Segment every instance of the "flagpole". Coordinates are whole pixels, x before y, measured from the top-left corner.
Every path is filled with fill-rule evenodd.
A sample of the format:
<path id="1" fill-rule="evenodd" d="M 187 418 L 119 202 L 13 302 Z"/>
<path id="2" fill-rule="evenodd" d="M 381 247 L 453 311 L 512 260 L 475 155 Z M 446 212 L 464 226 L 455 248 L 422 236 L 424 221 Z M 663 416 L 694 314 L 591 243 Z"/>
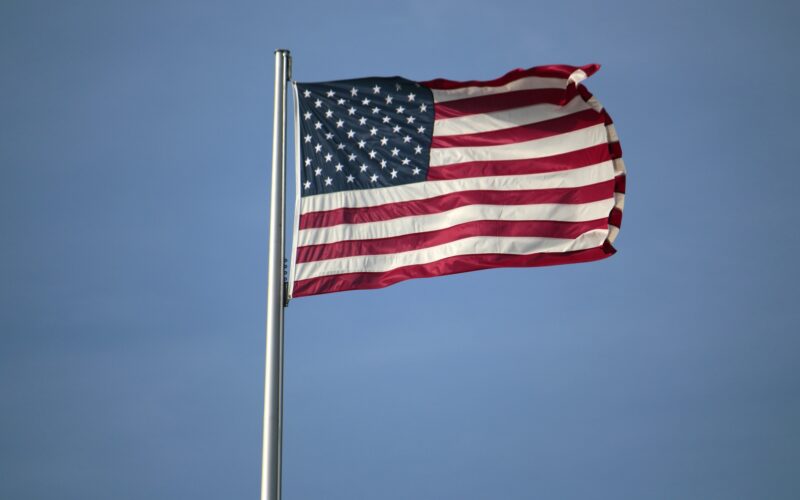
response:
<path id="1" fill-rule="evenodd" d="M 291 58 L 288 50 L 275 50 L 275 69 L 272 164 L 268 256 L 265 381 L 262 447 L 261 500 L 280 500 L 281 490 L 283 365 L 284 317 L 285 297 L 283 270 L 284 261 L 285 189 L 286 125 L 286 88 L 290 75 Z"/>

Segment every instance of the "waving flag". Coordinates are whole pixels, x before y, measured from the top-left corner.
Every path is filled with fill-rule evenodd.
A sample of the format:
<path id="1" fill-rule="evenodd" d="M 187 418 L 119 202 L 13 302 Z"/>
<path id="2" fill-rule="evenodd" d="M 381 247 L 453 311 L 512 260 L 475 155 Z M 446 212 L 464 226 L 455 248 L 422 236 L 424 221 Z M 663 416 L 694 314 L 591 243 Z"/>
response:
<path id="1" fill-rule="evenodd" d="M 319 83 L 295 83 L 297 155 L 297 195 L 290 294 L 295 297 L 355 289 L 381 288 L 403 280 L 500 267 L 530 267 L 591 261 L 611 256 L 621 219 L 625 187 L 625 172 L 617 136 L 608 113 L 580 82 L 599 69 L 597 65 L 579 67 L 556 65 L 513 71 L 495 80 L 458 82 L 446 80 L 416 82 L 397 77 L 356 79 Z"/>

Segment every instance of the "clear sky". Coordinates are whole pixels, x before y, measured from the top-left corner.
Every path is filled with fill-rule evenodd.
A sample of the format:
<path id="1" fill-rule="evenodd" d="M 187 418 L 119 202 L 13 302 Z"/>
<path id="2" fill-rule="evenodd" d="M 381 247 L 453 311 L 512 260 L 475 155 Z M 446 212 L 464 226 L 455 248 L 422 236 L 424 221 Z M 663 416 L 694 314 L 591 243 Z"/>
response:
<path id="1" fill-rule="evenodd" d="M 256 499 L 259 491 L 273 49 L 292 49 L 295 79 L 309 81 L 398 74 L 411 79 L 492 79 L 517 66 L 602 63 L 604 67 L 585 83 L 615 117 L 628 169 L 628 195 L 618 254 L 604 262 L 547 268 L 493 270 L 403 283 L 378 291 L 341 293 L 293 300 L 286 314 L 284 499 L 711 499 L 796 498 L 800 487 L 800 409 L 797 198 L 798 172 L 798 2 L 598 2 L 462 1 L 354 2 L 4 0 L 0 5 L 0 499 Z"/>

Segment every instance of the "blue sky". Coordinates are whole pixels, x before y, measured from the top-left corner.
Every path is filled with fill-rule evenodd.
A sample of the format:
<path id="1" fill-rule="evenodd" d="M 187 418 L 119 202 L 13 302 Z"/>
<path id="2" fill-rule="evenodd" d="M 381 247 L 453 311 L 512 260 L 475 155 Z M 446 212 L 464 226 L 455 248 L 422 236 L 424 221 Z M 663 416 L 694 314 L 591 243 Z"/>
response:
<path id="1" fill-rule="evenodd" d="M 798 314 L 797 147 L 798 5 L 787 2 L 359 2 L 137 1 L 3 1 L 0 15 L 0 497 L 19 499 L 181 499 L 256 498 L 259 489 L 273 49 L 292 49 L 295 79 L 309 81 L 396 74 L 413 79 L 491 79 L 513 68 L 555 63 L 604 65 L 586 84 L 607 107 L 617 123 L 629 173 L 625 217 L 616 256 L 601 262 L 552 268 L 497 270 L 406 282 L 379 291 L 342 293 L 294 300 L 286 312 L 284 499 L 393 499 L 794 498 L 800 488 L 800 398 Z"/>

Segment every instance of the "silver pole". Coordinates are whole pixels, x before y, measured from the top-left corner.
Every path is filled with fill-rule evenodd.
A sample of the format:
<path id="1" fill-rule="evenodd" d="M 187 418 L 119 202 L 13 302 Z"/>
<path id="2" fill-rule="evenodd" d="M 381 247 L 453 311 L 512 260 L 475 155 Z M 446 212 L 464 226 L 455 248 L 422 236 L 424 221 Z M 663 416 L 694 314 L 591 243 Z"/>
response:
<path id="1" fill-rule="evenodd" d="M 269 231 L 268 269 L 265 382 L 262 449 L 261 500 L 280 500 L 281 494 L 282 414 L 284 315 L 285 295 L 283 276 L 285 207 L 284 202 L 285 189 L 286 121 L 286 85 L 289 78 L 290 57 L 289 50 L 275 50 L 275 67 L 272 166 Z"/>

